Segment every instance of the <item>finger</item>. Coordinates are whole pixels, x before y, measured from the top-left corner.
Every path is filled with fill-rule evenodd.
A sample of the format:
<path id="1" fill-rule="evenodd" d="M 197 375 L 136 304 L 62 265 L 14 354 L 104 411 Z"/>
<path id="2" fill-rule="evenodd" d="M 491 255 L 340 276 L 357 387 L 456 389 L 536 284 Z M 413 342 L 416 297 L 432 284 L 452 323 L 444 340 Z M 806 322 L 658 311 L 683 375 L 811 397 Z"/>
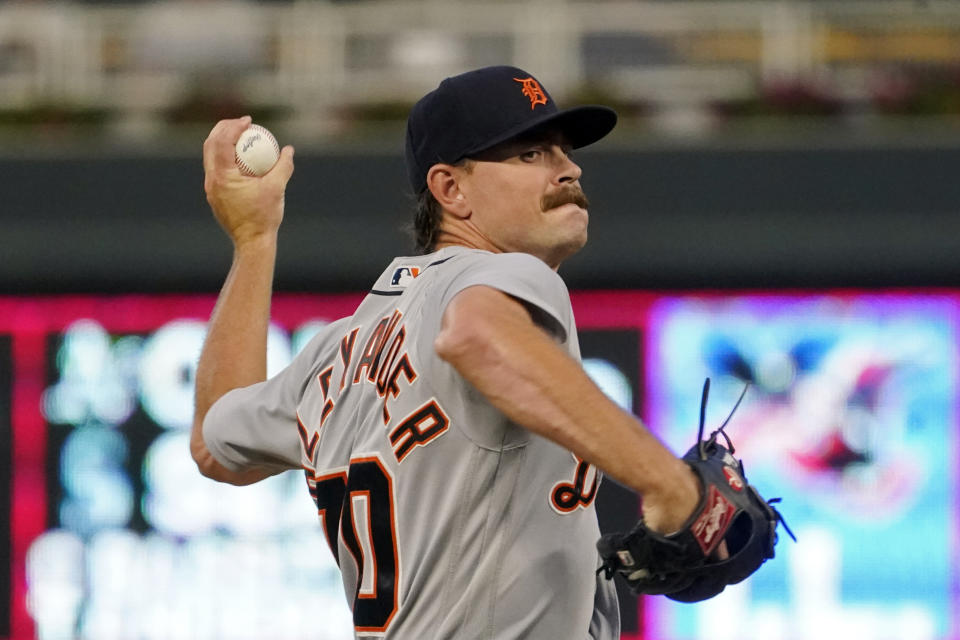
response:
<path id="1" fill-rule="evenodd" d="M 278 182 L 284 188 L 291 177 L 294 170 L 294 147 L 288 144 L 282 148 L 280 156 L 277 162 L 267 175 L 266 173 L 265 179 Z"/>
<path id="2" fill-rule="evenodd" d="M 720 544 L 717 547 L 711 555 L 711 559 L 718 562 L 729 559 L 730 555 L 729 550 L 727 544 L 725 540 L 721 540 Z"/>
<path id="3" fill-rule="evenodd" d="M 214 126 L 204 144 L 204 167 L 206 171 L 213 171 L 219 168 L 229 168 L 235 166 L 235 149 L 236 143 L 243 131 L 249 127 L 252 121 L 251 116 L 244 116 L 240 118 L 221 120 Z"/>
<path id="4" fill-rule="evenodd" d="M 730 557 L 729 549 L 725 540 L 721 542 L 721 543 L 717 550 L 719 559 L 724 560 Z"/>
<path id="5" fill-rule="evenodd" d="M 214 170 L 216 161 L 216 150 L 222 139 L 224 129 L 228 127 L 231 121 L 229 120 L 221 120 L 214 125 L 203 144 L 203 163 L 205 171 L 209 173 Z"/>
<path id="6" fill-rule="evenodd" d="M 250 126 L 252 119 L 249 115 L 236 119 L 223 121 L 224 125 L 218 135 L 217 142 L 214 148 L 214 158 L 215 166 L 219 168 L 232 168 L 236 166 L 236 144 L 239 139 L 241 134 Z"/>

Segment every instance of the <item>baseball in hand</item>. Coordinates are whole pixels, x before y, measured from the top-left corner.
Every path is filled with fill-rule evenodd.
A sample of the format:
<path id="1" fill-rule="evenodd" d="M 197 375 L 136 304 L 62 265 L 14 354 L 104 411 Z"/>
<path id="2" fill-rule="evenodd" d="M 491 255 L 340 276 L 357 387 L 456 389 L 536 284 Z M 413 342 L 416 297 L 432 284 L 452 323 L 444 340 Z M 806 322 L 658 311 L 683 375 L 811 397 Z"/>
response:
<path id="1" fill-rule="evenodd" d="M 236 162 L 241 173 L 248 176 L 261 176 L 270 171 L 279 158 L 280 148 L 276 139 L 271 132 L 262 126 L 253 124 L 242 133 L 236 144 Z"/>

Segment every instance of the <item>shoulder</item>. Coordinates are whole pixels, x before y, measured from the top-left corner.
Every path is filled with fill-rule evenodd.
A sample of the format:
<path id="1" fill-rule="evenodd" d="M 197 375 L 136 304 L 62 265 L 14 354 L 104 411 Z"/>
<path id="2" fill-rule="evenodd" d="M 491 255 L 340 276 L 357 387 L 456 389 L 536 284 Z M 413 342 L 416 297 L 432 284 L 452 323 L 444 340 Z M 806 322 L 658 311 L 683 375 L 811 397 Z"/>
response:
<path id="1" fill-rule="evenodd" d="M 540 259 L 528 253 L 518 252 L 495 253 L 483 250 L 475 249 L 465 251 L 454 256 L 451 262 L 463 268 L 484 268 L 502 270 L 513 272 L 523 272 L 527 271 L 539 273 L 543 277 L 559 278 L 558 274 Z"/>
<path id="2" fill-rule="evenodd" d="M 566 287 L 561 277 L 541 260 L 533 255 L 522 253 L 495 253 L 479 250 L 472 250 L 455 256 L 448 262 L 447 276 L 451 281 L 461 280 L 478 281 L 495 286 L 500 282 L 525 282 L 535 287 L 556 288 L 566 291 Z"/>
<path id="3" fill-rule="evenodd" d="M 337 344 L 341 337 L 343 332 L 352 320 L 352 316 L 347 316 L 331 322 L 320 328 L 314 336 L 309 340 L 300 353 L 303 354 L 317 354 L 323 352 L 331 345 Z"/>
<path id="4" fill-rule="evenodd" d="M 344 335 L 353 317 L 347 316 L 331 322 L 323 327 L 294 355 L 293 359 L 284 372 L 291 383 L 297 386 L 295 381 L 299 381 L 299 388 L 301 392 L 313 375 L 322 364 L 330 359 L 331 354 L 336 352 Z"/>
<path id="5" fill-rule="evenodd" d="M 496 254 L 484 251 L 471 251 L 451 260 L 447 283 L 439 302 L 440 311 L 461 291 L 474 286 L 487 286 L 498 290 L 520 301 L 528 307 L 537 319 L 538 323 L 550 327 L 551 331 L 565 340 L 573 321 L 568 291 L 561 277 L 552 269 L 537 257 L 524 253 L 504 253 Z"/>

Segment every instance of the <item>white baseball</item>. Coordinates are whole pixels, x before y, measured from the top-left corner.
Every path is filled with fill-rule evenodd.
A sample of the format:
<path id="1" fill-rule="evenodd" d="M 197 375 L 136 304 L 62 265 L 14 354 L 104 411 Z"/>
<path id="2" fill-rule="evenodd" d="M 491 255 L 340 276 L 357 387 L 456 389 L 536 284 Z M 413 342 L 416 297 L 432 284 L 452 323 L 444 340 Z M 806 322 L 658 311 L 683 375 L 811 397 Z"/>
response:
<path id="1" fill-rule="evenodd" d="M 236 144 L 236 162 L 242 174 L 249 176 L 261 176 L 270 171 L 279 158 L 280 148 L 276 139 L 271 132 L 262 126 L 254 124 L 243 132 Z"/>

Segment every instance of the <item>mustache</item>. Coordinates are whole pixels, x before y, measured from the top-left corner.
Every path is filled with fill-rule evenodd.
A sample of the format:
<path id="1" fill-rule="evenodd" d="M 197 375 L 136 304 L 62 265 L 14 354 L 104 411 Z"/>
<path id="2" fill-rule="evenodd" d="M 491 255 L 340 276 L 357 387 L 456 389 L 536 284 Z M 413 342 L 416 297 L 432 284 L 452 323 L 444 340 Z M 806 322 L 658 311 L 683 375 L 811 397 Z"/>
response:
<path id="1" fill-rule="evenodd" d="M 546 195 L 542 198 L 541 207 L 543 212 L 566 204 L 572 203 L 586 210 L 589 209 L 589 202 L 583 191 L 579 187 L 573 186 L 567 186 L 556 192 Z"/>

